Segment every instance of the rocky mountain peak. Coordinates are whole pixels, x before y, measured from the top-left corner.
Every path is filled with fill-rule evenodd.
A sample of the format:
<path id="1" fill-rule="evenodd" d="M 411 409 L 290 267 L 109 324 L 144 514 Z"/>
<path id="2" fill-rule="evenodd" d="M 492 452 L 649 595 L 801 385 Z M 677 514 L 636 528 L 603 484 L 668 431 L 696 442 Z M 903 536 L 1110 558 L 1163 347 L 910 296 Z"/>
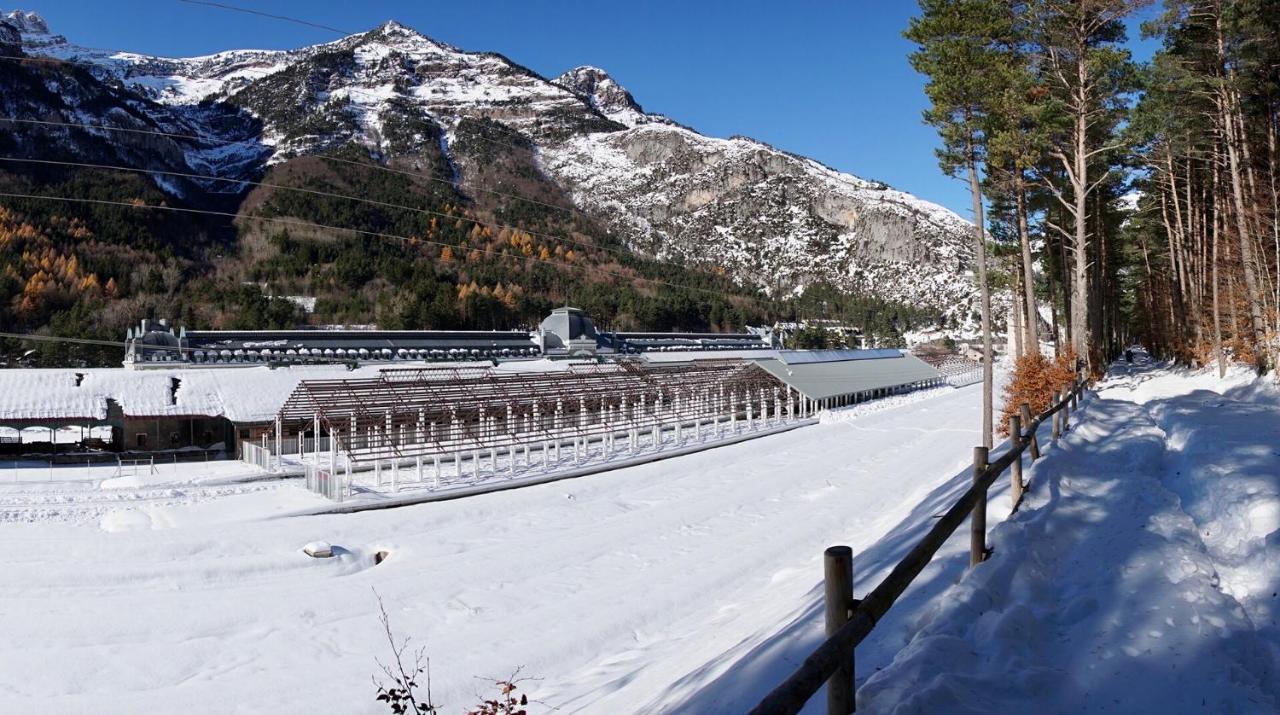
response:
<path id="1" fill-rule="evenodd" d="M 388 20 L 372 30 L 361 35 L 354 35 L 347 39 L 359 38 L 362 43 L 381 41 L 393 44 L 407 42 L 415 44 L 422 42 L 434 45 L 439 44 L 414 29 L 404 25 L 395 20 Z"/>
<path id="2" fill-rule="evenodd" d="M 628 91 L 604 70 L 590 65 L 583 65 L 569 70 L 553 80 L 554 83 L 571 91 L 587 100 L 591 106 L 608 118 L 630 127 L 652 121 L 657 115 L 648 115 Z"/>
<path id="3" fill-rule="evenodd" d="M 23 34 L 49 34 L 49 29 L 45 20 L 38 14 L 32 11 L 14 10 L 6 13 L 0 10 L 0 20 L 12 26 Z"/>

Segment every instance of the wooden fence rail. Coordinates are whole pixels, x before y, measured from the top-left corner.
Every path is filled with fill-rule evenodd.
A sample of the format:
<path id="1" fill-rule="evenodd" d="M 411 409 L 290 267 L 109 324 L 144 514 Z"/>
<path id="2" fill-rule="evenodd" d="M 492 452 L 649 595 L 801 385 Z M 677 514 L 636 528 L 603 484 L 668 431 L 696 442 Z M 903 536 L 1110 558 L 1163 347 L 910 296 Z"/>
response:
<path id="1" fill-rule="evenodd" d="M 823 684 L 829 681 L 828 715 L 846 715 L 854 711 L 854 651 L 965 519 L 973 513 L 970 553 L 971 567 L 987 558 L 985 514 L 988 488 L 1014 463 L 1013 510 L 1017 510 L 1023 494 L 1021 456 L 1024 450 L 1029 450 L 1033 462 L 1041 456 L 1036 431 L 1046 419 L 1053 417 L 1053 435 L 1055 439 L 1067 428 L 1069 412 L 1078 409 L 1077 399 L 1086 387 L 1085 379 L 1077 378 L 1069 389 L 1055 394 L 1050 408 L 1032 419 L 1028 404 L 1021 405 L 1021 415 L 1011 422 L 1010 449 L 994 462 L 987 463 L 987 448 L 975 447 L 973 484 L 894 568 L 887 577 L 861 600 L 853 599 L 845 580 L 852 580 L 852 551 L 846 547 L 833 547 L 826 552 L 826 596 L 838 602 L 826 604 L 827 639 L 780 685 L 771 692 L 751 711 L 752 715 L 777 715 L 798 713 Z M 849 563 L 831 563 L 848 559 Z"/>

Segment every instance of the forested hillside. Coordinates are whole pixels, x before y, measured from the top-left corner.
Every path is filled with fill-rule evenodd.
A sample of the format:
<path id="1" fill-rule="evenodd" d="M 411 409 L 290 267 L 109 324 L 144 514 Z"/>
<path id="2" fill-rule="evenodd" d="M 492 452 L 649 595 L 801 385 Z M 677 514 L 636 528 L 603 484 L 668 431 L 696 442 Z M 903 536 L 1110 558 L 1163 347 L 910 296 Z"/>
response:
<path id="1" fill-rule="evenodd" d="M 825 316 L 867 328 L 873 344 L 899 344 L 903 332 L 921 327 L 973 325 L 972 287 L 964 272 L 967 255 L 953 240 L 965 223 L 945 209 L 750 141 L 710 139 L 644 110 L 602 70 L 582 67 L 553 82 L 492 53 L 466 53 L 393 23 L 331 43 L 288 52 L 235 51 L 189 60 L 116 54 L 74 46 L 29 12 L 0 15 L 0 122 L 0 208 L 1 331 L 118 340 L 139 317 L 168 317 L 191 328 L 268 328 L 310 324 L 374 324 L 386 328 L 506 329 L 532 326 L 556 305 L 578 305 L 606 329 L 740 331 L 747 325 Z M 633 167 L 597 166 L 595 154 L 580 154 L 597 135 L 619 135 L 635 152 Z M 39 346 L 35 359 L 45 364 L 118 361 L 112 348 Z M 664 178 L 667 184 L 616 194 L 623 174 Z M 654 138 L 686 147 L 678 159 L 649 147 Z M 10 361 L 34 345 L 10 340 L 3 347 Z M 668 135 L 628 135 L 631 125 L 660 129 Z"/>

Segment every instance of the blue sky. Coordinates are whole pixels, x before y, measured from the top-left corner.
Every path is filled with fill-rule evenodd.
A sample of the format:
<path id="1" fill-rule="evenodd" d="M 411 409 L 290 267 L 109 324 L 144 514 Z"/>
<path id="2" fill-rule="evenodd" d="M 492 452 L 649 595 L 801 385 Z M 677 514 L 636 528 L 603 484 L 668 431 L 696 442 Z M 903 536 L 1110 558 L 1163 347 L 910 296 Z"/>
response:
<path id="1" fill-rule="evenodd" d="M 906 57 L 913 47 L 900 36 L 916 7 L 912 0 L 802 0 L 798 2 L 663 0 L 616 2 L 560 0 L 489 1 L 485 0 L 367 0 L 360 2 L 301 0 L 225 0 L 229 3 L 359 32 L 393 18 L 432 37 L 469 50 L 496 51 L 549 77 L 583 63 L 606 68 L 648 110 L 662 113 L 713 136 L 747 135 L 868 179 L 877 179 L 971 217 L 965 186 L 938 171 L 933 153 L 937 135 L 919 119 L 925 104 L 922 79 L 911 70 Z M 193 55 L 238 48 L 286 49 L 336 39 L 333 33 L 276 20 L 168 0 L 27 0 L 49 23 L 52 30 L 79 44 L 165 55 Z M 1135 49 L 1145 57 L 1149 43 Z"/>

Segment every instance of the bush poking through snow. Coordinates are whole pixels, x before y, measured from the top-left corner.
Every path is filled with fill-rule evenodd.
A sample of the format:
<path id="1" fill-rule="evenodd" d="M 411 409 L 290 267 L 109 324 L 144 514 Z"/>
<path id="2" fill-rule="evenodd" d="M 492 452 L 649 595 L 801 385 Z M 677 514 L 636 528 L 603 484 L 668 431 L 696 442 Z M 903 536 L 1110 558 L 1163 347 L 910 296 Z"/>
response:
<path id="1" fill-rule="evenodd" d="M 521 694 L 517 697 L 518 683 L 523 681 L 519 677 L 519 669 L 508 678 L 503 680 L 495 680 L 494 684 L 499 688 L 499 697 L 485 700 L 477 707 L 468 711 L 466 715 L 527 715 L 526 707 L 528 703 L 527 695 Z"/>
<path id="2" fill-rule="evenodd" d="M 375 675 L 372 680 L 377 687 L 376 701 L 387 703 L 392 715 L 439 715 L 441 709 L 432 702 L 429 663 L 425 647 L 413 651 L 411 664 L 407 659 L 410 638 L 397 639 L 393 632 L 382 600 L 375 590 L 378 605 L 380 622 L 392 653 L 393 661 L 386 665 L 380 660 L 376 661 L 386 680 L 381 680 Z M 466 715 L 527 715 L 528 697 L 522 693 L 517 696 L 518 684 L 526 680 L 519 678 L 520 667 L 509 678 L 493 680 L 500 693 L 494 698 L 482 700 L 480 704 L 468 710 Z"/>
<path id="3" fill-rule="evenodd" d="M 399 640 L 394 636 L 382 599 L 375 591 L 379 612 L 379 618 L 394 659 L 391 664 L 384 664 L 381 660 L 376 661 L 388 682 L 382 681 L 376 676 L 372 679 L 377 687 L 376 701 L 386 702 L 394 715 L 435 715 L 440 711 L 431 701 L 429 662 L 425 647 L 415 650 L 411 665 L 405 661 L 410 641 L 409 636 Z M 425 680 L 421 687 L 418 680 L 421 676 Z"/>
<path id="4" fill-rule="evenodd" d="M 1075 377 L 1073 366 L 1076 360 L 1073 352 L 1067 351 L 1051 361 L 1038 352 L 1028 353 L 1016 361 L 1013 376 L 1004 388 L 1004 403 L 1000 425 L 1000 435 L 1009 436 L 1009 418 L 1018 413 L 1022 404 L 1027 402 L 1033 415 L 1037 415 L 1048 409 L 1052 404 L 1054 393 L 1068 387 Z"/>

